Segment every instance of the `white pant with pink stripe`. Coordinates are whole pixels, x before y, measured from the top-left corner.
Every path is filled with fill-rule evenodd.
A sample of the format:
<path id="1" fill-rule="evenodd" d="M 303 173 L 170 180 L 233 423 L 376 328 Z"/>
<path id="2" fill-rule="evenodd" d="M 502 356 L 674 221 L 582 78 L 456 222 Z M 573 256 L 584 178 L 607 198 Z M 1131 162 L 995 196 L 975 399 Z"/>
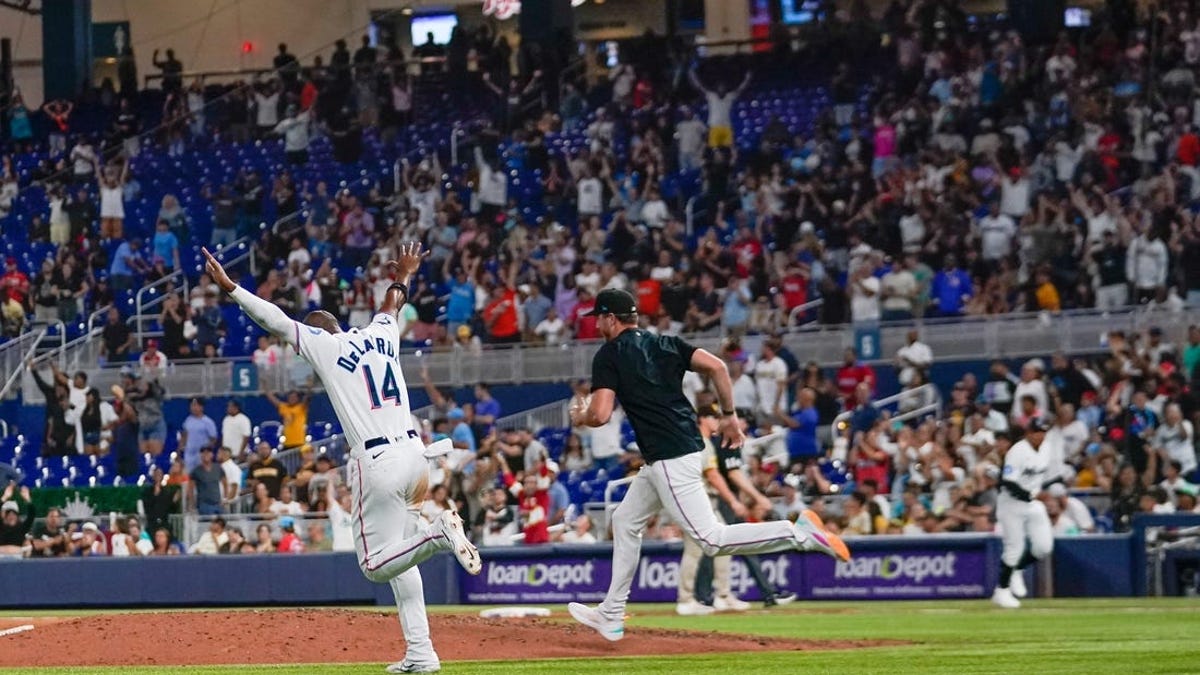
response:
<path id="1" fill-rule="evenodd" d="M 406 659 L 418 663 L 438 662 L 431 640 L 423 593 L 423 584 L 417 565 L 439 551 L 449 549 L 449 541 L 418 514 L 428 486 L 428 461 L 423 457 L 424 447 L 419 441 L 411 440 L 352 452 L 348 465 L 347 479 L 352 493 L 352 526 L 359 565 L 366 577 L 374 582 L 391 584 L 395 597 L 407 647 Z"/>
<path id="2" fill-rule="evenodd" d="M 624 499 L 612 514 L 612 526 L 614 543 L 612 576 L 606 597 L 598 610 L 608 618 L 619 621 L 623 618 L 633 578 L 640 558 L 641 536 L 649 520 L 662 509 L 697 543 L 705 555 L 711 556 L 766 553 L 784 550 L 803 549 L 805 540 L 788 520 L 727 525 L 719 521 L 715 514 L 702 477 L 700 453 L 696 452 L 681 457 L 658 461 L 642 468 L 631 484 Z"/>

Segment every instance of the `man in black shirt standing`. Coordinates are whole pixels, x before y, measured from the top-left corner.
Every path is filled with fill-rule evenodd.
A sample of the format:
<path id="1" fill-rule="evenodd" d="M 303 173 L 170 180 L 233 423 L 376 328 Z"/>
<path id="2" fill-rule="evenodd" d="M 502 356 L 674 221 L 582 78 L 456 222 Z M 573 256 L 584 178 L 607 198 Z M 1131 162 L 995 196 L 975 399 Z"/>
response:
<path id="1" fill-rule="evenodd" d="M 786 521 L 724 525 L 717 520 L 703 485 L 699 452 L 702 446 L 696 414 L 681 390 L 684 372 L 691 369 L 712 380 L 721 410 L 720 431 L 724 446 L 739 448 L 745 440 L 732 401 L 732 382 L 724 362 L 707 351 L 698 349 L 677 337 L 654 335 L 637 327 L 636 299 L 625 291 L 606 289 L 599 294 L 591 314 L 597 317 L 597 330 L 607 339 L 593 359 L 592 394 L 570 408 L 572 425 L 598 427 L 607 423 L 618 399 L 629 419 L 646 464 L 631 484 L 623 501 L 613 513 L 613 573 L 606 599 L 596 608 L 573 602 L 567 608 L 576 620 L 598 631 L 607 641 L 622 639 L 625 607 L 640 554 L 641 535 L 651 517 L 665 507 L 672 519 L 710 555 L 754 554 L 787 550 L 818 551 L 846 561 L 851 554 L 841 539 L 826 530 L 817 514 L 807 510 L 795 525 Z"/>

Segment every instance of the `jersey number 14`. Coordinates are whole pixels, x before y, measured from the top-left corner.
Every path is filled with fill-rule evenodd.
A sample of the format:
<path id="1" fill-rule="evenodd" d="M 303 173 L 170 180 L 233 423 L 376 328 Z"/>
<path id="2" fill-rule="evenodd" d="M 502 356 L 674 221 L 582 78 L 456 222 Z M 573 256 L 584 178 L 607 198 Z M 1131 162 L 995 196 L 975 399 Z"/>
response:
<path id="1" fill-rule="evenodd" d="M 393 400 L 395 406 L 401 406 L 401 393 L 391 364 L 387 365 L 381 384 L 378 386 L 370 367 L 364 364 L 362 368 L 368 393 L 372 404 L 372 409 L 377 409 L 383 406 L 383 402 Z"/>

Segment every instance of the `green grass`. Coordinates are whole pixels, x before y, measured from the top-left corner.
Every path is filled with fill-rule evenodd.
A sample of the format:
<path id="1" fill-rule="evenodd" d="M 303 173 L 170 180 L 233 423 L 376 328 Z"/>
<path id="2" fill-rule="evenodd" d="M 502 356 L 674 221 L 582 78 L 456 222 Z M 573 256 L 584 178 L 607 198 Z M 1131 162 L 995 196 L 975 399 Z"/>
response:
<path id="1" fill-rule="evenodd" d="M 474 673 L 498 675 L 620 673 L 642 674 L 667 673 L 840 673 L 902 675 L 913 673 L 969 674 L 974 673 L 1084 674 L 1109 673 L 1200 673 L 1200 601 L 1184 599 L 1099 599 L 1095 600 L 1035 600 L 1019 611 L 998 611 L 983 601 L 876 603 L 806 603 L 774 611 L 704 617 L 677 617 L 668 605 L 632 605 L 627 632 L 643 627 L 720 631 L 809 639 L 882 639 L 908 641 L 907 645 L 843 651 L 762 653 L 679 657 L 644 657 L 578 660 L 444 662 L 443 673 Z M 155 675 L 172 672 L 194 675 L 284 675 L 318 673 L 337 675 L 380 674 L 383 669 L 379 663 L 355 665 L 245 666 L 169 668 L 153 667 L 0 669 L 0 675 Z M 31 612 L 14 611 L 12 616 L 69 614 L 63 611 Z M 459 608 L 430 608 L 434 611 L 463 611 Z"/>

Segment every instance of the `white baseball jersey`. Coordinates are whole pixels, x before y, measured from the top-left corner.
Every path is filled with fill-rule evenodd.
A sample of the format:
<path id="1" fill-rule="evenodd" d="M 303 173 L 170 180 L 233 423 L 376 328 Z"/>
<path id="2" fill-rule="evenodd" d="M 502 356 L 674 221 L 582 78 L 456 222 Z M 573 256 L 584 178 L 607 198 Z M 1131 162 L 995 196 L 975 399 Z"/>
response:
<path id="1" fill-rule="evenodd" d="M 1022 440 L 1011 447 L 1005 456 L 1002 477 L 1003 481 L 1013 483 L 1032 497 L 1036 497 L 1041 491 L 1046 478 L 1049 458 L 1047 454 L 1034 449 L 1027 440 Z"/>
<path id="2" fill-rule="evenodd" d="M 378 437 L 393 439 L 409 437 L 412 418 L 406 385 L 399 359 L 400 346 L 399 327 L 396 317 L 379 312 L 367 326 L 331 335 L 322 329 L 295 322 L 295 342 L 297 351 L 311 366 L 324 385 L 351 448 L 361 448 L 364 441 Z"/>

